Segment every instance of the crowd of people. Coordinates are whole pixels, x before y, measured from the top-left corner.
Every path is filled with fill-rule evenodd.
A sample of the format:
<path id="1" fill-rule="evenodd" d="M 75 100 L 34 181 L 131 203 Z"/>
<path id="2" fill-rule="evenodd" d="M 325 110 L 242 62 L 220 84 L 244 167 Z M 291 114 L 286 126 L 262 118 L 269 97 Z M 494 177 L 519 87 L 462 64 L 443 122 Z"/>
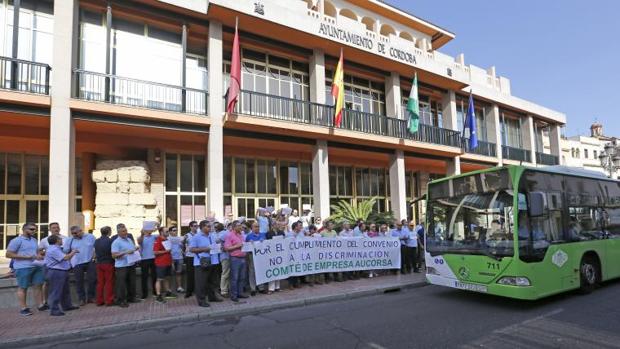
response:
<path id="1" fill-rule="evenodd" d="M 22 228 L 22 234 L 10 241 L 6 253 L 17 281 L 17 293 L 21 315 L 33 315 L 27 304 L 27 289 L 32 291 L 39 311 L 49 311 L 51 316 L 62 316 L 67 311 L 80 309 L 72 303 L 69 275 L 73 274 L 75 289 L 80 307 L 93 303 L 99 306 L 119 306 L 124 308 L 147 299 L 151 292 L 156 302 L 165 303 L 181 294 L 186 298 L 195 297 L 199 307 L 209 307 L 209 302 L 221 302 L 227 298 L 236 303 L 259 293 L 270 294 L 281 290 L 280 280 L 257 286 L 252 257 L 244 248 L 244 243 L 272 239 L 278 235 L 285 238 L 368 237 L 396 237 L 401 242 L 401 269 L 389 271 L 364 271 L 307 275 L 302 277 L 289 277 L 286 281 L 290 289 L 363 277 L 373 277 L 389 273 L 404 273 L 419 272 L 424 240 L 424 225 L 415 222 L 395 221 L 393 225 L 369 223 L 359 220 L 353 223 L 341 221 L 339 232 L 334 229 L 334 222 L 326 221 L 320 226 L 313 225 L 309 220 L 298 216 L 296 211 L 260 209 L 256 212 L 256 218 L 251 220 L 241 217 L 237 220 L 220 222 L 212 218 L 189 222 L 189 231 L 181 236 L 177 226 L 161 227 L 154 222 L 145 222 L 139 236 L 132 236 L 124 224 L 117 224 L 114 236 L 111 227 L 101 227 L 99 239 L 77 226 L 70 227 L 70 237 L 62 236 L 59 223 L 50 223 L 48 236 L 38 242 L 35 236 L 37 228 L 34 223 L 25 223 Z M 137 274 L 135 269 L 140 266 L 140 295 L 137 294 Z"/>

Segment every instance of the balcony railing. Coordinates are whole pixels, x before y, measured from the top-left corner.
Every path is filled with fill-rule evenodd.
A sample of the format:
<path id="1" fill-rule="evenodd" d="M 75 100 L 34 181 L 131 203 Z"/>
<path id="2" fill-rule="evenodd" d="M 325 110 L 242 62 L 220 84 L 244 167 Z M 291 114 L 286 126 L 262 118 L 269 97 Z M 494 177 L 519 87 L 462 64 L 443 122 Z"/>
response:
<path id="1" fill-rule="evenodd" d="M 496 145 L 495 143 L 478 140 L 478 146 L 474 149 L 470 149 L 468 142 L 464 142 L 463 147 L 464 151 L 468 153 L 481 155 L 493 157 L 497 157 L 496 150 Z"/>
<path id="2" fill-rule="evenodd" d="M 537 164 L 544 165 L 558 165 L 559 163 L 559 157 L 551 154 L 548 154 L 540 152 L 536 152 L 536 160 Z"/>
<path id="3" fill-rule="evenodd" d="M 330 127 L 334 127 L 334 107 L 302 100 L 266 94 L 242 89 L 236 109 L 237 113 L 279 120 Z M 460 147 L 460 133 L 457 131 L 421 124 L 417 133 L 410 134 L 407 129 L 407 121 L 370 113 L 348 109 L 344 109 L 340 128 L 360 132 L 378 135 L 382 135 L 456 147 Z"/>
<path id="4" fill-rule="evenodd" d="M 78 88 L 76 97 L 80 99 L 137 107 L 204 115 L 208 114 L 208 91 L 140 80 L 113 75 L 79 70 L 75 70 Z"/>
<path id="5" fill-rule="evenodd" d="M 25 92 L 49 95 L 50 87 L 50 77 L 51 67 L 46 64 L 39 63 L 17 59 L 6 57 L 0 57 L 0 88 Z"/>
<path id="6" fill-rule="evenodd" d="M 507 146 L 503 145 L 502 148 L 503 158 L 508 159 L 519 161 L 527 162 L 531 162 L 531 160 L 530 151 L 524 149 Z"/>

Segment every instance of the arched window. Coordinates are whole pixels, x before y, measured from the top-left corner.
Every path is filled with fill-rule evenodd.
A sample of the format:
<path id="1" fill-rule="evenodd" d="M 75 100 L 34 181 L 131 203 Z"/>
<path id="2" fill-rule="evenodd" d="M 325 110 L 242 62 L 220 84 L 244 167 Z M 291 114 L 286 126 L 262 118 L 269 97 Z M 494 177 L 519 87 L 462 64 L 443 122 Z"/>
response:
<path id="1" fill-rule="evenodd" d="M 341 9 L 340 11 L 340 15 L 351 19 L 355 21 L 358 21 L 357 15 L 351 10 L 349 9 Z"/>
<path id="2" fill-rule="evenodd" d="M 389 36 L 389 34 L 396 35 L 396 33 L 393 27 L 387 24 L 383 24 L 381 27 L 380 32 L 380 34 L 385 36 Z"/>
<path id="3" fill-rule="evenodd" d="M 366 27 L 366 29 L 370 31 L 374 31 L 375 20 L 369 17 L 363 17 L 361 21 Z"/>
<path id="4" fill-rule="evenodd" d="M 402 32 L 398 35 L 402 38 L 409 41 L 413 42 L 415 41 L 413 37 L 410 33 L 406 32 Z"/>
<path id="5" fill-rule="evenodd" d="M 336 18 L 336 16 L 337 12 L 335 7 L 332 3 L 328 1 L 324 1 L 324 14 L 331 17 Z"/>

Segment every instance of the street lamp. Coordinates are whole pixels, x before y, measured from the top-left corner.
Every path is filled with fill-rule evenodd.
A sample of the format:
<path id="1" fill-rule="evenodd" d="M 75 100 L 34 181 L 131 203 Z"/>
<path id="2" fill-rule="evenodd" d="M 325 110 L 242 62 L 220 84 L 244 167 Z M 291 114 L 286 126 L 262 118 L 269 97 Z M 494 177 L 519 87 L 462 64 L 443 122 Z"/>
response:
<path id="1" fill-rule="evenodd" d="M 600 163 L 604 170 L 608 172 L 610 178 L 613 178 L 613 174 L 620 169 L 620 145 L 615 137 L 611 142 L 608 143 L 604 146 L 604 150 L 599 156 Z"/>

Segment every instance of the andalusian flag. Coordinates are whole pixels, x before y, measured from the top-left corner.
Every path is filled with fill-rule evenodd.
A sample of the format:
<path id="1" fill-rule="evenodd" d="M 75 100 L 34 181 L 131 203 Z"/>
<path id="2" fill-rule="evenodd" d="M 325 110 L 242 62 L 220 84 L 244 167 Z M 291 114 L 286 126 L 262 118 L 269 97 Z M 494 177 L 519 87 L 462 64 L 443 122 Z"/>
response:
<path id="1" fill-rule="evenodd" d="M 342 113 L 344 105 L 344 83 L 343 60 L 343 53 L 341 48 L 340 58 L 334 74 L 332 86 L 331 93 L 334 98 L 335 109 L 334 120 L 334 127 L 340 127 L 342 119 Z"/>
<path id="2" fill-rule="evenodd" d="M 410 93 L 407 103 L 406 109 L 409 113 L 408 124 L 408 129 L 410 133 L 417 133 L 419 126 L 420 113 L 419 108 L 418 90 L 417 75 L 417 71 L 414 76 Z"/>

